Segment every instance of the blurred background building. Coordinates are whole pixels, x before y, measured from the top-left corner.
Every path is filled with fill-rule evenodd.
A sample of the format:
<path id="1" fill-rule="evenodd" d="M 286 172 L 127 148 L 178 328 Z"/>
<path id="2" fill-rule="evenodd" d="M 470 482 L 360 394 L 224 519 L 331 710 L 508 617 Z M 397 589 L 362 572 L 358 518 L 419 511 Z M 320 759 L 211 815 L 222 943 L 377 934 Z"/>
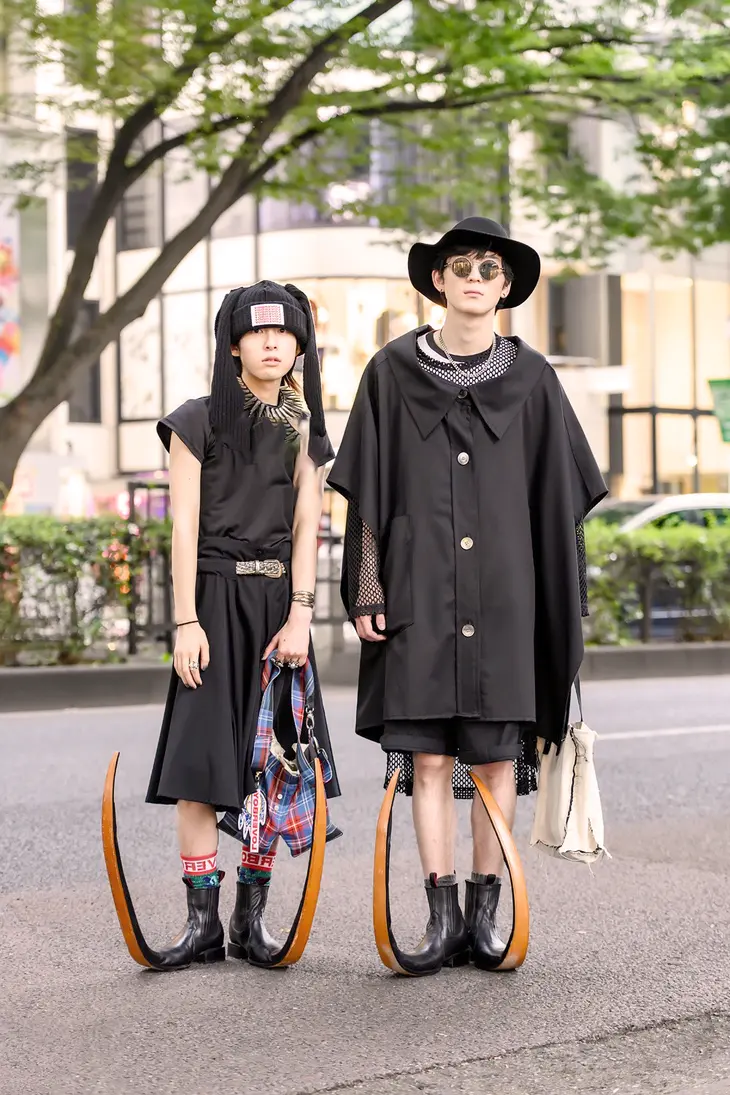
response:
<path id="1" fill-rule="evenodd" d="M 378 187 L 382 165 L 375 140 L 369 164 L 325 194 L 326 214 L 307 204 L 245 198 L 220 219 L 212 234 L 189 255 L 148 308 L 78 381 L 69 401 L 52 414 L 23 457 L 12 497 L 15 512 L 126 510 L 129 479 L 165 477 L 164 452 L 154 429 L 157 418 L 186 399 L 208 393 L 216 311 L 227 289 L 263 278 L 299 283 L 311 298 L 317 324 L 328 425 L 337 446 L 362 372 L 371 355 L 388 340 L 423 322 L 440 323 L 440 310 L 417 297 L 406 276 L 406 256 L 378 226 L 340 215 L 344 197 Z M 682 255 L 667 263 L 633 248 L 621 248 L 605 271 L 563 280 L 559 265 L 546 259 L 543 278 L 532 300 L 511 315 L 511 330 L 551 357 L 574 404 L 615 495 L 632 498 L 647 494 L 729 490 L 730 446 L 723 444 L 708 380 L 730 377 L 730 247 L 720 247 L 695 259 Z M 56 299 L 96 181 L 97 132 L 90 126 L 71 132 L 77 156 L 66 159 L 66 172 L 28 210 L 15 211 L 10 192 L 0 196 L 0 400 L 12 397 L 33 365 L 51 303 Z M 179 153 L 130 189 L 119 211 L 115 230 L 107 234 L 78 324 L 85 324 L 129 286 L 206 199 L 209 182 Z M 615 182 L 629 173 L 621 131 L 612 123 L 585 121 L 576 135 L 591 167 Z M 36 127 L 0 119 L 0 144 L 50 141 L 40 116 Z M 537 232 L 521 208 L 510 209 L 510 231 L 547 255 L 551 237 Z M 481 214 L 505 219 L 486 192 Z M 445 226 L 472 211 L 455 208 L 443 211 Z M 530 155 L 525 142 L 513 149 L 514 157 Z M 0 78 L 7 79 L 9 62 L 5 55 Z M 34 77 L 25 71 L 29 98 Z"/>

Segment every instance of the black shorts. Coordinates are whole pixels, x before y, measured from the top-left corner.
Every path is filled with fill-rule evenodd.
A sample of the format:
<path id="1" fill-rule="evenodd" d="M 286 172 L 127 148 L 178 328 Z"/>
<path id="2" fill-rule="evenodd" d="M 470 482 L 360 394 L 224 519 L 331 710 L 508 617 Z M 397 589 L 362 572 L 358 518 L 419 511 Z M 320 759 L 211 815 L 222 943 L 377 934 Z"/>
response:
<path id="1" fill-rule="evenodd" d="M 383 751 L 390 752 L 423 753 L 456 757 L 465 765 L 476 765 L 517 760 L 521 754 L 521 730 L 528 725 L 518 722 L 498 722 L 455 717 L 444 719 L 406 720 L 387 721 L 380 742 Z"/>

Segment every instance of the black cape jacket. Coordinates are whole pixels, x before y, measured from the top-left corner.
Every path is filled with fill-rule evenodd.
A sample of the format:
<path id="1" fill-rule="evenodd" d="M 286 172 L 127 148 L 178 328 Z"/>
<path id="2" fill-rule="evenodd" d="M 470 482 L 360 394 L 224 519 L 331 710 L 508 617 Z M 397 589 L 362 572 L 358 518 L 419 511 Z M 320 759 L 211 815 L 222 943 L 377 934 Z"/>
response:
<path id="1" fill-rule="evenodd" d="M 571 689 L 584 652 L 575 527 L 608 491 L 585 436 L 553 368 L 543 356 L 516 338 L 517 358 L 504 376 L 461 390 L 418 366 L 415 342 L 426 326 L 396 339 L 375 355 L 365 370 L 328 483 L 355 506 L 377 539 L 386 601 L 387 642 L 362 644 L 356 725 L 358 734 L 379 741 L 385 720 L 465 717 L 499 721 L 534 722 L 537 735 L 561 744 L 567 728 Z M 341 589 L 349 613 L 347 559 Z"/>

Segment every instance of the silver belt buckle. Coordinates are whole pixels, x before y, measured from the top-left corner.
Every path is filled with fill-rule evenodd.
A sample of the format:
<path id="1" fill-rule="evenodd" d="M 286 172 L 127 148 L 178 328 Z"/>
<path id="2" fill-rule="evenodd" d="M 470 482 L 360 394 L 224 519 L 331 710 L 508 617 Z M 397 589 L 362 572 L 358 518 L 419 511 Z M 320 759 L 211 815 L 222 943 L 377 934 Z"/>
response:
<path id="1" fill-rule="evenodd" d="M 281 578 L 285 573 L 284 564 L 277 560 L 256 560 L 254 561 L 240 561 L 236 562 L 236 575 L 243 575 L 258 574 L 271 578 Z"/>

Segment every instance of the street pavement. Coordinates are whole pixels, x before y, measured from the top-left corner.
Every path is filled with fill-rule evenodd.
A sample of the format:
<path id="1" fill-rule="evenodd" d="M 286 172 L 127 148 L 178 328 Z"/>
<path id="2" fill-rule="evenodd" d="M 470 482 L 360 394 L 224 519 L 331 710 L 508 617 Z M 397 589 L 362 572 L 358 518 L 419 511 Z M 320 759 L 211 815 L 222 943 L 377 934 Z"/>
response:
<path id="1" fill-rule="evenodd" d="M 144 972 L 131 961 L 121 937 L 105 875 L 99 833 L 100 796 L 111 752 L 121 750 L 117 792 L 120 846 L 141 924 L 153 946 L 175 934 L 184 919 L 172 809 L 143 804 L 160 721 L 159 707 L 0 715 L 0 1094 L 133 1093 L 301 1095 L 329 1091 L 385 1095 L 456 1092 L 484 1095 L 656 1095 L 730 1095 L 730 677 L 697 679 L 593 683 L 585 687 L 586 718 L 600 734 L 597 761 L 612 860 L 593 869 L 549 859 L 527 846 L 533 802 L 521 800 L 516 829 L 531 897 L 532 933 L 527 963 L 515 974 L 489 974 L 466 968 L 419 980 L 398 979 L 379 965 L 370 920 L 372 847 L 384 769 L 378 748 L 353 736 L 354 692 L 333 689 L 326 696 L 344 795 L 331 809 L 345 836 L 328 847 L 322 896 L 308 951 L 298 966 L 288 971 L 259 971 L 233 961 L 166 975 Z M 397 801 L 392 868 L 395 935 L 408 948 L 419 939 L 427 913 L 406 801 Z M 269 927 L 283 935 L 294 914 L 306 866 L 282 854 L 271 892 Z M 224 919 L 232 907 L 238 844 L 222 837 Z M 460 803 L 459 875 L 468 872 L 467 807 Z"/>

